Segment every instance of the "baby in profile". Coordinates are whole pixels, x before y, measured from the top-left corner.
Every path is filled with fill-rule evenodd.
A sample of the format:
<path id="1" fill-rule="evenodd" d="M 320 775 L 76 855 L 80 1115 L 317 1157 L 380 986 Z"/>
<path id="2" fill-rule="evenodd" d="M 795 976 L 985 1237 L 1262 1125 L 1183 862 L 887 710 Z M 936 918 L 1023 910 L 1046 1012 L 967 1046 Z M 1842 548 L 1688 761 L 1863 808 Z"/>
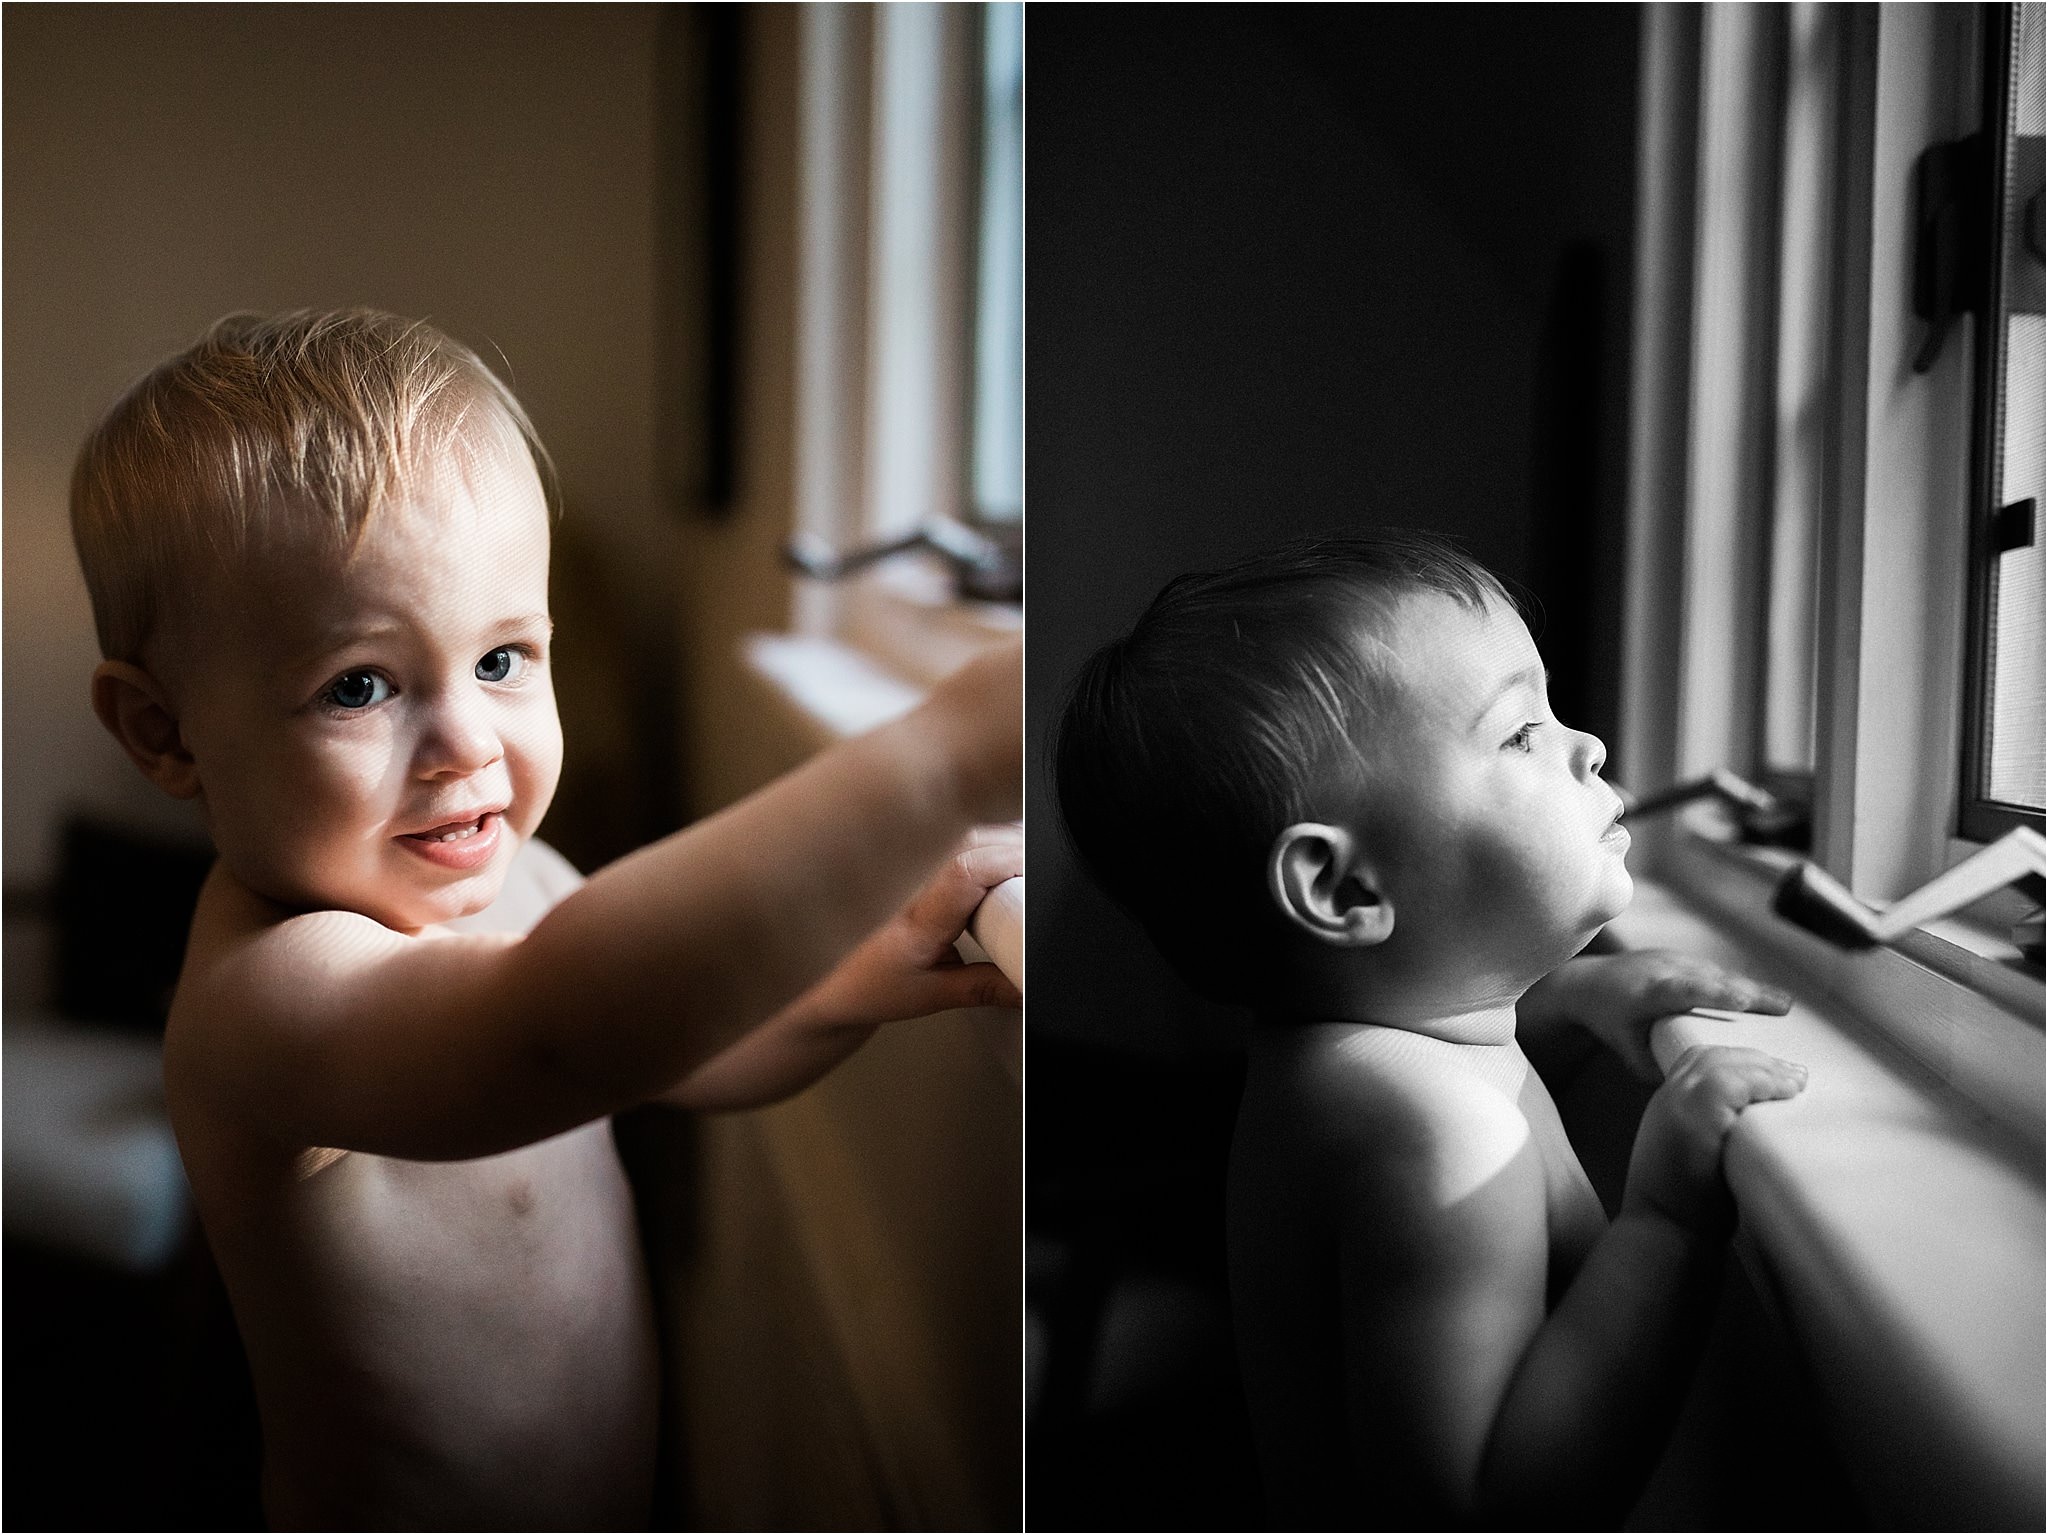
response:
<path id="1" fill-rule="evenodd" d="M 1719 1166 L 1726 1130 L 1750 1105 L 1799 1093 L 1805 1070 L 1752 1049 L 1693 1049 L 1676 1062 L 1642 1117 L 1619 1215 L 1610 1223 L 1521 1044 L 1577 1025 L 1653 1073 L 1645 1036 L 1654 1019 L 1699 1006 L 1784 1013 L 1789 997 L 1681 954 L 1575 957 L 1632 896 L 1619 796 L 1600 778 L 1603 744 L 1553 718 L 1538 650 L 1499 580 L 1450 546 L 1418 534 L 1298 543 L 1166 586 L 1130 633 L 1092 656 L 1069 693 L 1054 747 L 1059 799 L 1075 846 L 1091 873 L 1197 988 L 1256 1012 L 1228 1187 L 1230 1276 L 1239 1354 L 1271 1511 L 1279 1528 L 1619 1525 L 1665 1444 L 1709 1320 L 1733 1215 Z"/>
<path id="2" fill-rule="evenodd" d="M 890 1020 L 1018 997 L 991 965 L 960 965 L 951 946 L 986 890 L 1022 871 L 1019 833 L 976 826 L 1015 816 L 1020 792 L 1019 658 L 1014 650 L 969 665 L 909 716 L 819 757 L 749 800 L 583 879 L 533 837 L 555 791 L 563 750 L 550 673 L 548 463 L 524 411 L 474 354 L 426 325 L 362 310 L 229 318 L 132 387 L 86 441 L 73 479 L 72 523 L 105 658 L 91 680 L 95 712 L 144 774 L 168 794 L 199 801 L 219 856 L 202 892 L 164 1042 L 168 1106 L 199 1211 L 245 1340 L 262 1418 L 265 1510 L 278 1528 L 643 1528 L 651 1517 L 658 1387 L 653 1316 L 631 1199 L 606 1116 L 651 1099 L 711 1109 L 764 1103 L 808 1085 Z"/>

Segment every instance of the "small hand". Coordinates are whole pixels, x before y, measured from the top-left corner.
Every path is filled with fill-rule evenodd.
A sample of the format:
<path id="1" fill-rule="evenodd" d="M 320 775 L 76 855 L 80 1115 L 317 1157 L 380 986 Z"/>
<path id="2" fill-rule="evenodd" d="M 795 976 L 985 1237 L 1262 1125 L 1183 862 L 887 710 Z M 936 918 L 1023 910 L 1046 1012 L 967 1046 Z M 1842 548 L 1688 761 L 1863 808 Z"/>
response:
<path id="1" fill-rule="evenodd" d="M 1732 1223 L 1733 1210 L 1721 1172 L 1723 1142 L 1739 1115 L 1753 1103 L 1794 1097 L 1805 1088 L 1808 1069 L 1760 1051 L 1741 1047 L 1693 1046 L 1680 1055 L 1645 1111 L 1632 1152 L 1623 1209 L 1655 1213 L 1702 1234 L 1724 1233 Z"/>
<path id="2" fill-rule="evenodd" d="M 1793 998 L 1782 990 L 1733 973 L 1703 959 L 1672 950 L 1643 950 L 1611 955 L 1581 957 L 1571 960 L 1529 990 L 1523 1004 L 1574 1021 L 1617 1054 L 1639 1080 L 1656 1083 L 1662 1076 L 1649 1049 L 1649 1028 L 1659 1019 L 1701 1007 L 1774 1014 L 1787 1013 Z"/>
<path id="3" fill-rule="evenodd" d="M 953 948 L 989 889 L 1023 873 L 1024 847 L 1021 826 L 1009 825 L 975 827 L 916 897 L 852 951 L 805 999 L 811 1012 L 836 1024 L 873 1025 L 972 1005 L 1020 1006 L 1022 996 L 992 963 L 963 963 Z"/>

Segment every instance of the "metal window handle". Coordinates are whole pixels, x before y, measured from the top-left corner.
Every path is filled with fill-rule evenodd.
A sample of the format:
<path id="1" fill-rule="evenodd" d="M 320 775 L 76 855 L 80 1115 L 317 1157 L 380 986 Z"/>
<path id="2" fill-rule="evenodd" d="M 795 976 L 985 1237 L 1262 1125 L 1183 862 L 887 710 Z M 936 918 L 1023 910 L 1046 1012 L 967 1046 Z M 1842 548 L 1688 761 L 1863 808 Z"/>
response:
<path id="1" fill-rule="evenodd" d="M 2043 898 L 2043 877 L 2048 868 L 2048 843 L 2033 829 L 2020 826 L 1879 912 L 1866 905 L 1836 879 L 1811 863 L 1801 863 L 1785 873 L 1774 896 L 1773 910 L 1808 930 L 1846 948 L 1865 948 L 1892 943 L 1911 930 L 1950 914 L 2010 884 L 2019 884 L 2037 905 Z M 2039 914 L 2014 930 L 2014 942 L 2037 957 L 2042 943 Z"/>
<path id="2" fill-rule="evenodd" d="M 922 549 L 936 554 L 950 567 L 961 595 L 983 601 L 1017 602 L 1022 596 L 1021 538 L 1000 536 L 947 519 L 935 518 L 907 534 L 841 553 L 816 536 L 801 535 L 782 549 L 787 564 L 808 578 L 835 582 L 892 557 Z"/>
<path id="3" fill-rule="evenodd" d="M 1802 802 L 1761 789 L 1726 768 L 1716 767 L 1704 776 L 1671 787 L 1639 800 L 1617 787 L 1625 802 L 1625 820 L 1635 821 L 1665 813 L 1700 799 L 1718 798 L 1734 811 L 1745 842 L 1803 849 L 1810 845 L 1811 818 L 1809 808 Z"/>

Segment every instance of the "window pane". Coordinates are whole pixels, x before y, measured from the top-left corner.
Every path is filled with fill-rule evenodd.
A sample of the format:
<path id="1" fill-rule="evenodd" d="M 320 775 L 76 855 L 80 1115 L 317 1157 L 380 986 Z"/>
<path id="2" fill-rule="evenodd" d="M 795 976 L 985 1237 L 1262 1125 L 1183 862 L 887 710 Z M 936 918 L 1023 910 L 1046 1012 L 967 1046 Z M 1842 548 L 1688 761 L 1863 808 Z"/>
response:
<path id="1" fill-rule="evenodd" d="M 976 315 L 973 502 L 982 520 L 1014 521 L 1022 514 L 1022 140 L 1023 24 L 1021 3 L 1001 3 L 985 10 L 981 194 Z"/>
<path id="2" fill-rule="evenodd" d="M 2044 801 L 2044 637 L 2043 628 L 2044 554 L 2048 549 L 2043 500 L 2043 316 L 2039 313 L 2004 314 L 2005 363 L 1997 445 L 1999 462 L 1994 482 L 2000 507 L 2031 498 L 2035 506 L 2035 533 L 2029 545 L 1999 555 L 1991 597 L 1992 632 L 1988 783 L 1990 799 L 2040 810 Z M 2043 6 L 2017 5 L 2012 133 L 2037 138 L 2043 133 Z M 2028 192 L 2008 180 L 2005 201 L 2008 298 L 2026 285 L 2012 269 L 2017 263 L 2033 262 L 2032 292 L 2040 293 L 2039 256 L 2015 236 Z M 2016 149 L 2008 158 L 2016 168 L 2020 158 Z"/>
<path id="3" fill-rule="evenodd" d="M 1790 8 L 1781 193 L 1775 480 L 1771 522 L 1762 767 L 1810 774 L 1814 763 L 1817 571 L 1816 555 L 1829 384 L 1825 355 L 1830 276 L 1829 173 L 1833 150 L 1835 19 L 1824 4 L 1799 4 Z"/>

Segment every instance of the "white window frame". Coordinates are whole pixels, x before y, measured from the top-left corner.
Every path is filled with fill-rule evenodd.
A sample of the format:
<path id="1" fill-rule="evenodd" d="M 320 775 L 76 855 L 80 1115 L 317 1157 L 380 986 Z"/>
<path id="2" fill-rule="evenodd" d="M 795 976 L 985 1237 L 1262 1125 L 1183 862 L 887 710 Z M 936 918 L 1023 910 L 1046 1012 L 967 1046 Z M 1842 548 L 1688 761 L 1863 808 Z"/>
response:
<path id="1" fill-rule="evenodd" d="M 813 546 L 845 551 L 912 530 L 931 517 L 966 522 L 974 367 L 972 322 L 979 201 L 975 175 L 981 131 L 977 110 L 982 74 L 979 7 L 960 4 L 821 5 L 803 10 L 794 534 Z M 919 689 L 1022 626 L 1019 606 L 962 601 L 936 558 L 909 555 L 837 584 L 796 577 L 791 628 L 799 640 L 846 645 Z"/>
<path id="2" fill-rule="evenodd" d="M 983 8 L 961 3 L 853 5 L 806 5 L 800 14 L 799 146 L 792 538 L 840 554 L 908 533 L 935 519 L 966 523 L 973 447 L 975 258 L 983 212 L 978 184 Z M 788 633 L 748 635 L 743 661 L 811 749 L 859 734 L 913 708 L 930 686 L 981 651 L 1021 632 L 1022 607 L 959 597 L 952 574 L 932 555 L 906 554 L 834 583 L 795 575 Z M 1023 981 L 1022 880 L 992 891 L 971 924 L 975 941 L 1020 987 Z M 1013 1024 L 989 1037 L 1012 1080 L 1021 1080 L 1021 1030 Z"/>
<path id="3" fill-rule="evenodd" d="M 1910 371 L 1923 336 L 1910 302 L 1912 164 L 1924 147 L 1964 136 L 1977 122 L 1978 9 L 1972 6 L 1836 7 L 1836 174 L 1828 236 L 1834 285 L 1827 342 L 1818 361 L 1828 416 L 1820 477 L 1813 859 L 1871 904 L 1893 901 L 1978 849 L 1951 834 L 1958 804 L 1970 461 L 1971 337 L 1960 327 L 1927 375 Z M 1764 248 L 1776 230 L 1776 185 L 1758 127 L 1776 122 L 1766 7 L 1709 6 L 1691 19 L 1657 6 L 1648 13 L 1643 144 L 1624 704 L 1618 753 L 1638 794 L 1755 758 L 1754 711 L 1743 694 L 1762 676 L 1758 522 L 1770 495 L 1772 404 L 1757 387 L 1766 350 L 1777 346 L 1757 290 L 1778 275 Z M 2013 951 L 1997 926 L 2010 907 L 1992 903 L 1990 924 L 1941 923 L 1907 941 L 1913 957 L 2012 1002 L 2041 996 L 2001 963 Z M 1642 868 L 1657 878 L 1685 878 L 1699 836 L 1683 824 L 1644 827 Z M 1772 873 L 1784 860 L 1747 848 L 1737 855 Z"/>

